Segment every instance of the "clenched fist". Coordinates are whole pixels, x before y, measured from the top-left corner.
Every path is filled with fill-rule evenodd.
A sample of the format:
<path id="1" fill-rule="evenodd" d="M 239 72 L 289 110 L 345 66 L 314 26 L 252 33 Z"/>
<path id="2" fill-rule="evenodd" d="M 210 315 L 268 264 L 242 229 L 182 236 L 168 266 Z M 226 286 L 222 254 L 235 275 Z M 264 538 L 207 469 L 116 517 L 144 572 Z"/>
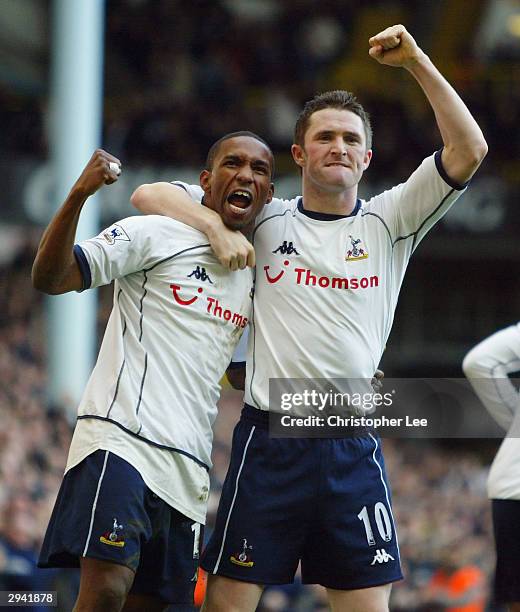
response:
<path id="1" fill-rule="evenodd" d="M 108 185 L 114 183 L 118 178 L 121 172 L 121 161 L 109 153 L 101 149 L 97 149 L 83 170 L 74 187 L 82 192 L 87 197 L 92 195 L 104 184 Z"/>
<path id="2" fill-rule="evenodd" d="M 369 55 L 380 63 L 391 66 L 408 68 L 425 56 L 424 52 L 420 49 L 416 42 L 403 25 L 394 25 L 386 29 L 369 39 Z"/>

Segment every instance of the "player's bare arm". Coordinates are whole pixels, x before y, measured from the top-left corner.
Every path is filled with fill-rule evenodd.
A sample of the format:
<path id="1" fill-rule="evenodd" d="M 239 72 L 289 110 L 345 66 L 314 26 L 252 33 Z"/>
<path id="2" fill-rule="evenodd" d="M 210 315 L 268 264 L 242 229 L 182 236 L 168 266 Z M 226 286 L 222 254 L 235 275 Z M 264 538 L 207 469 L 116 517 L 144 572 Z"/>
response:
<path id="1" fill-rule="evenodd" d="M 488 147 L 481 130 L 461 98 L 441 74 L 428 57 L 420 48 L 403 25 L 395 25 L 386 29 L 369 39 L 369 55 L 381 64 L 407 69 L 420 85 L 433 108 L 444 145 L 442 160 L 444 168 L 451 179 L 460 184 L 467 182 L 477 169 L 487 153 Z"/>
<path id="2" fill-rule="evenodd" d="M 160 182 L 152 184 L 144 184 L 137 188 L 131 196 L 131 202 L 135 208 L 146 214 L 158 214 L 171 217 L 188 225 L 206 234 L 213 250 L 222 265 L 233 271 L 255 265 L 255 253 L 252 245 L 240 231 L 232 230 L 225 226 L 219 214 L 208 207 L 195 205 L 188 193 L 181 187 L 164 182 Z"/>
<path id="3" fill-rule="evenodd" d="M 81 289 L 83 284 L 82 275 L 73 253 L 73 248 L 77 226 L 82 208 L 89 197 L 95 193 L 104 185 L 112 184 L 118 179 L 121 164 L 119 160 L 102 149 L 98 149 L 94 153 L 68 195 L 66 199 L 49 224 L 43 234 L 32 269 L 32 280 L 34 288 L 49 294 L 60 294 Z"/>

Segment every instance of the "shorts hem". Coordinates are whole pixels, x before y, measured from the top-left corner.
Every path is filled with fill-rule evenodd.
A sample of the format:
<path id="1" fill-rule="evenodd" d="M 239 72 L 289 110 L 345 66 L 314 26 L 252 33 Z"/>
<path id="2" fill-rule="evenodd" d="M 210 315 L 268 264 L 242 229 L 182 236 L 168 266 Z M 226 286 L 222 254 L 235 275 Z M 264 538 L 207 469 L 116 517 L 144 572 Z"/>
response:
<path id="1" fill-rule="evenodd" d="M 81 569 L 80 560 L 83 558 L 93 559 L 126 567 L 131 570 L 135 574 L 137 570 L 126 563 L 112 559 L 93 554 L 81 555 L 75 555 L 72 553 L 66 551 L 52 555 L 45 561 L 38 561 L 37 567 L 41 569 L 63 568 L 68 569 Z M 62 558 L 52 559 L 53 555 L 55 557 L 60 557 Z M 61 559 L 66 556 L 63 560 Z"/>
<path id="2" fill-rule="evenodd" d="M 359 584 L 350 584 L 346 586 L 344 585 L 338 586 L 338 583 L 333 584 L 332 582 L 326 581 L 314 580 L 302 577 L 302 584 L 318 584 L 323 587 L 338 590 L 355 590 L 368 588 L 382 586 L 403 580 L 404 578 L 402 573 L 395 577 L 384 580 L 375 580 L 371 582 L 366 582 Z"/>
<path id="3" fill-rule="evenodd" d="M 232 572 L 219 570 L 215 573 L 207 568 L 204 564 L 200 564 L 200 566 L 206 573 L 207 571 L 208 576 L 213 575 L 225 577 L 234 580 L 241 582 L 245 582 L 253 584 L 269 586 L 275 586 L 279 585 L 292 584 L 294 581 L 294 575 L 285 579 L 270 580 L 270 579 L 263 580 L 261 579 L 254 579 L 241 576 L 237 576 L 232 574 Z"/>

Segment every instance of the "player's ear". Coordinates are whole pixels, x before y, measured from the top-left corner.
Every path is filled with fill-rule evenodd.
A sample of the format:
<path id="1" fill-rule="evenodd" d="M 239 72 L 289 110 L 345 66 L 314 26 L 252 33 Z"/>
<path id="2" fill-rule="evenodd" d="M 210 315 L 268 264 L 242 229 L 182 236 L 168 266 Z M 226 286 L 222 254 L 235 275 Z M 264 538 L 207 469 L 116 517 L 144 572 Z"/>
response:
<path id="1" fill-rule="evenodd" d="M 369 167 L 372 157 L 373 153 L 372 149 L 368 149 L 365 153 L 364 159 L 363 162 L 363 170 L 365 170 Z"/>
<path id="2" fill-rule="evenodd" d="M 205 193 L 209 193 L 211 188 L 211 178 L 212 174 L 210 170 L 204 169 L 201 173 L 199 179 L 200 185 Z"/>
<path id="3" fill-rule="evenodd" d="M 305 152 L 302 146 L 301 146 L 297 144 L 293 144 L 291 148 L 291 152 L 294 160 L 297 165 L 303 168 L 305 164 Z"/>
<path id="4" fill-rule="evenodd" d="M 266 201 L 266 203 L 270 203 L 271 202 L 274 195 L 274 191 L 275 187 L 274 188 L 274 183 L 271 182 L 270 185 Z"/>

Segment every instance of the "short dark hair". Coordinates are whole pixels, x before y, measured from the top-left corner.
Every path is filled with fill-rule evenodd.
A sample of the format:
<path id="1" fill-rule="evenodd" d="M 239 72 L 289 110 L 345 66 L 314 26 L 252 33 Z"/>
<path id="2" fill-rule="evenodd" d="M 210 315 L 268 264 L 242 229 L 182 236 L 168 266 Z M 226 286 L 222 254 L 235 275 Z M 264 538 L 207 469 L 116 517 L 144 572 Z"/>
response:
<path id="1" fill-rule="evenodd" d="M 328 108 L 332 108 L 350 111 L 359 116 L 363 122 L 366 139 L 366 148 L 370 149 L 372 145 L 372 129 L 369 115 L 351 92 L 343 90 L 335 90 L 319 94 L 306 103 L 297 120 L 295 127 L 294 142 L 303 147 L 306 132 L 309 126 L 310 118 L 313 113 Z"/>
<path id="2" fill-rule="evenodd" d="M 262 137 L 250 131 L 235 131 L 237 132 L 232 132 L 225 135 L 216 141 L 209 149 L 206 160 L 206 170 L 212 170 L 214 161 L 220 147 L 223 142 L 232 138 L 241 137 L 247 137 L 255 139 L 265 145 L 270 153 L 271 161 L 271 179 L 274 175 L 275 167 L 274 155 L 269 145 Z"/>

